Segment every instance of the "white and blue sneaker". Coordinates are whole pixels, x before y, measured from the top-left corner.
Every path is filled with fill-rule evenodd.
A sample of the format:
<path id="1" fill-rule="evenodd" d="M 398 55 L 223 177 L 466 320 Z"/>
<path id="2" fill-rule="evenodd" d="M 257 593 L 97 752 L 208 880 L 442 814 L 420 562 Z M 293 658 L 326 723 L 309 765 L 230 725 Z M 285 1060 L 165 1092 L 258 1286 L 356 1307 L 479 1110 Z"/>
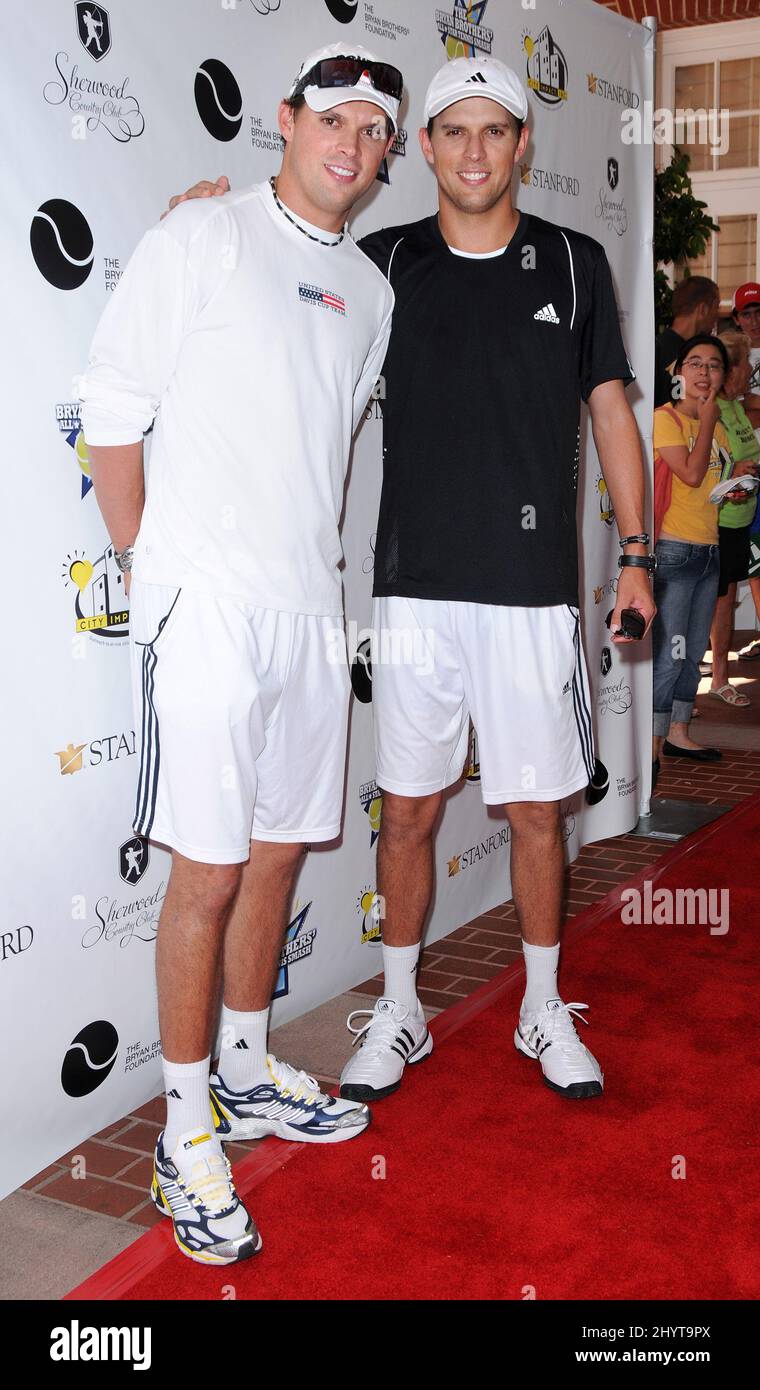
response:
<path id="1" fill-rule="evenodd" d="M 270 1079 L 242 1093 L 228 1089 L 218 1072 L 210 1075 L 210 1097 L 217 1135 L 223 1142 L 253 1139 L 271 1135 L 289 1141 L 320 1143 L 337 1143 L 356 1137 L 369 1125 L 371 1116 L 367 1105 L 350 1103 L 322 1093 L 314 1078 L 269 1054 L 267 1064 Z"/>
<path id="2" fill-rule="evenodd" d="M 424 1060 L 432 1052 L 433 1042 L 421 1004 L 415 1012 L 389 998 L 380 998 L 372 1010 L 356 1010 L 349 1015 L 347 1025 L 354 1038 L 353 1046 L 360 1045 L 344 1067 L 340 1081 L 340 1096 L 352 1100 L 378 1100 L 393 1093 L 399 1088 L 405 1066 Z M 369 1020 L 360 1027 L 353 1026 L 353 1020 L 365 1015 Z"/>
<path id="3" fill-rule="evenodd" d="M 176 1243 L 184 1255 L 201 1264 L 226 1265 L 250 1258 L 261 1248 L 262 1240 L 254 1222 L 235 1191 L 230 1165 L 217 1138 L 200 1127 L 181 1134 L 171 1158 L 165 1154 L 163 1146 L 164 1132 L 159 1135 L 155 1150 L 151 1197 L 159 1211 L 173 1220 Z"/>
<path id="4" fill-rule="evenodd" d="M 531 1012 L 521 1008 L 518 1026 L 514 1035 L 515 1046 L 523 1056 L 540 1061 L 545 1084 L 555 1091 L 569 1098 L 590 1098 L 603 1094 L 603 1073 L 596 1059 L 581 1041 L 576 1031 L 572 1015 L 587 1023 L 579 1011 L 587 1009 L 587 1004 L 575 1002 L 566 1005 L 559 997 L 548 1000 L 541 1011 Z"/>

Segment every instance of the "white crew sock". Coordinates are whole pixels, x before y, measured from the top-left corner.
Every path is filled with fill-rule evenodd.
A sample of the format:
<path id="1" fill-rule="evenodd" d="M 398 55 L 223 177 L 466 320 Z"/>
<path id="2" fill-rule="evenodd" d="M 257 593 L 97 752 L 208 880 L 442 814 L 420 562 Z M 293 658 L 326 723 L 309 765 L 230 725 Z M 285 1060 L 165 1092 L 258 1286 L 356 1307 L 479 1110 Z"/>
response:
<path id="1" fill-rule="evenodd" d="M 221 1020 L 221 1046 L 219 1064 L 219 1072 L 227 1087 L 234 1091 L 246 1091 L 251 1089 L 259 1082 L 269 1078 L 267 1063 L 267 1041 L 269 1014 L 269 1007 L 257 1012 L 241 1012 L 232 1010 L 223 1004 Z"/>
<path id="2" fill-rule="evenodd" d="M 214 1136 L 215 1130 L 209 1095 L 210 1055 L 202 1060 L 185 1064 L 175 1063 L 162 1058 L 164 1081 L 167 1098 L 167 1116 L 163 1144 L 165 1156 L 171 1157 L 181 1134 L 194 1129 L 207 1129 L 210 1135 Z"/>
<path id="3" fill-rule="evenodd" d="M 413 1013 L 418 1011 L 420 1007 L 416 991 L 416 975 L 421 943 L 405 947 L 392 947 L 382 943 L 382 952 L 385 978 L 384 989 L 384 996 L 406 1006 Z"/>
<path id="4" fill-rule="evenodd" d="M 558 997 L 557 977 L 560 943 L 547 947 L 534 945 L 522 941 L 526 970 L 526 988 L 521 1009 L 532 1012 L 543 1010 L 548 1000 Z"/>

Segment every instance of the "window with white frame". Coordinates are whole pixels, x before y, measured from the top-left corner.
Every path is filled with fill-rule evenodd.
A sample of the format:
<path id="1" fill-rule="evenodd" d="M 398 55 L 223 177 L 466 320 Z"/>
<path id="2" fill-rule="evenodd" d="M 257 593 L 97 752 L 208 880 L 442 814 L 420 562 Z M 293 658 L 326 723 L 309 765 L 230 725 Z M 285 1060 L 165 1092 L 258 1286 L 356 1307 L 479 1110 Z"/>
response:
<path id="1" fill-rule="evenodd" d="M 729 310 L 736 285 L 757 278 L 760 261 L 760 22 L 753 19 L 660 33 L 658 40 L 657 88 L 656 106 L 674 112 L 715 112 L 712 123 L 687 120 L 675 133 L 676 143 L 690 155 L 690 173 L 695 196 L 706 204 L 706 209 L 721 231 L 711 237 L 705 256 L 689 263 L 690 272 L 709 275 L 720 285 L 722 309 Z M 669 163 L 673 147 L 666 145 L 657 148 L 657 167 Z"/>

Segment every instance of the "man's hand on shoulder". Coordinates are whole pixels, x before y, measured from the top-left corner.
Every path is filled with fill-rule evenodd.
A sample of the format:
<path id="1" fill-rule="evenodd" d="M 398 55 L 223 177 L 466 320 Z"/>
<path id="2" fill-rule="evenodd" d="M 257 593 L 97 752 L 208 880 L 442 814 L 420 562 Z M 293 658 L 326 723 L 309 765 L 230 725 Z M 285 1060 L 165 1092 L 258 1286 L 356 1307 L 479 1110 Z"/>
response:
<path id="1" fill-rule="evenodd" d="M 224 175 L 220 175 L 215 183 L 204 180 L 200 181 L 181 194 L 171 197 L 168 208 L 161 215 L 160 221 L 180 203 L 193 199 L 221 195 L 230 191 L 229 179 Z"/>

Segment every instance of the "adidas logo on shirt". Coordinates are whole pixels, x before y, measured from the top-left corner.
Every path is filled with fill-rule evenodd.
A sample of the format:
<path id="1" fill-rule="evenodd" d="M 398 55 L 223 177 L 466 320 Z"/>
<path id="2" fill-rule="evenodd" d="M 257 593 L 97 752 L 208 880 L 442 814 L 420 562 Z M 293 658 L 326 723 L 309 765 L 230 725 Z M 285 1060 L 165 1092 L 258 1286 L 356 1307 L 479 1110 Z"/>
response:
<path id="1" fill-rule="evenodd" d="M 549 303 L 534 314 L 534 319 L 537 320 L 559 324 L 560 320 L 556 313 L 553 304 Z"/>

